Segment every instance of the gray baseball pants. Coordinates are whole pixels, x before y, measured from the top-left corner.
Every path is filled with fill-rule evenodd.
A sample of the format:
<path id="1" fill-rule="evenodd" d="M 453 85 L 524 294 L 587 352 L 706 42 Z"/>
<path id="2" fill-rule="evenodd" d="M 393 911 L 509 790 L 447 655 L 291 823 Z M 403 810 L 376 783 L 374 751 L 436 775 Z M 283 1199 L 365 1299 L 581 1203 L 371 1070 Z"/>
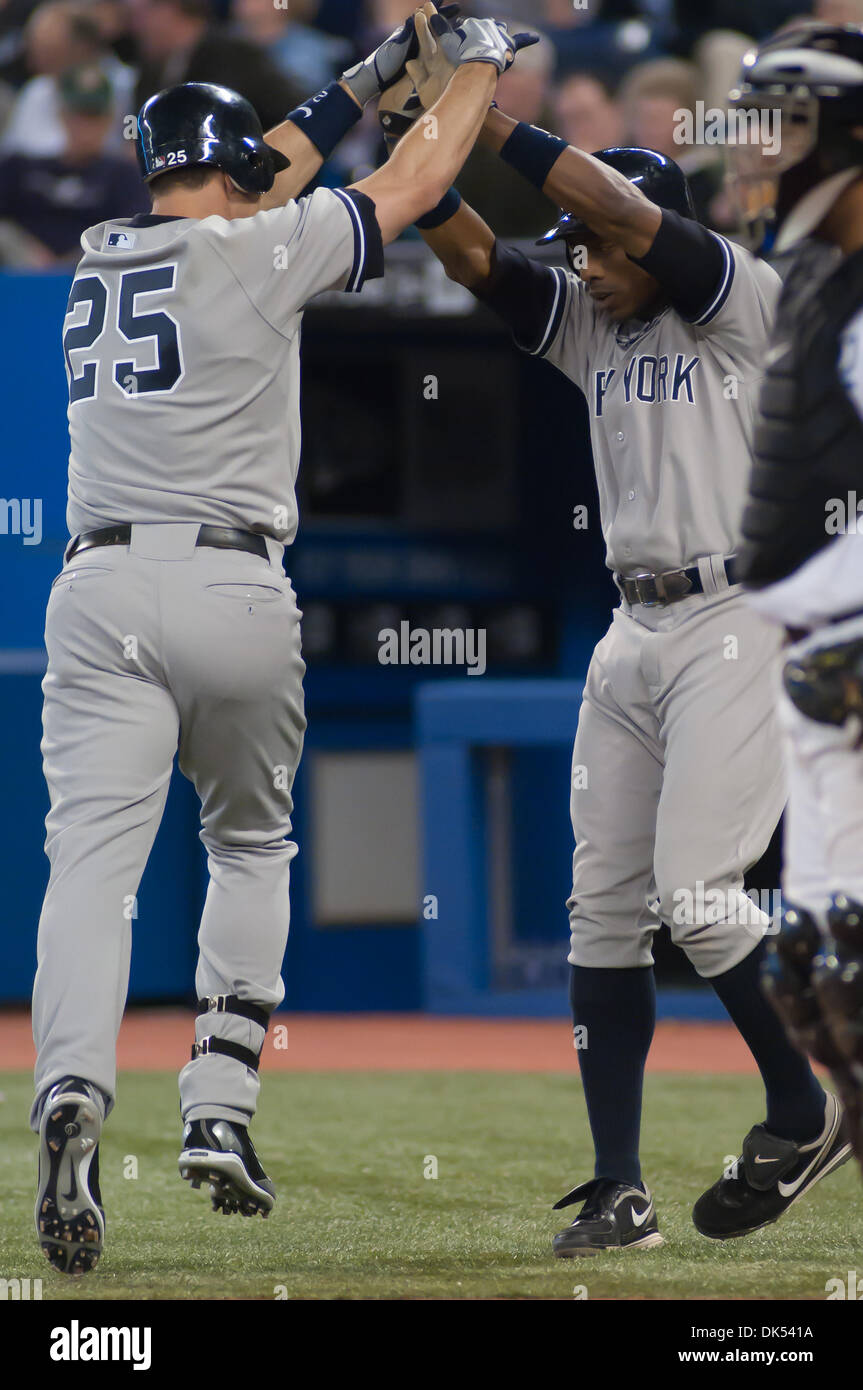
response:
<path id="1" fill-rule="evenodd" d="M 209 884 L 198 936 L 197 996 L 233 994 L 271 1010 L 284 998 L 280 972 L 288 935 L 293 780 L 301 753 L 305 726 L 299 613 L 294 592 L 281 567 L 282 545 L 268 539 L 269 563 L 248 552 L 195 547 L 198 525 L 134 525 L 130 545 L 90 549 L 66 564 L 53 585 L 47 609 L 42 753 L 50 798 L 46 840 L 50 874 L 39 925 L 32 1022 L 36 1048 L 34 1129 L 46 1090 L 63 1075 L 77 1075 L 97 1085 L 113 1105 L 116 1082 L 115 1046 L 126 1000 L 138 888 L 163 812 L 175 754 L 201 800 L 201 838 L 207 853 Z M 210 1053 L 187 1063 L 179 1077 L 183 1118 L 210 1116 L 248 1123 L 260 1090 L 256 1071 L 231 1057 Z M 266 1035 L 259 1023 L 226 1013 L 210 1013 L 197 1017 L 197 1038 L 212 1034 L 258 1052 Z"/>
<path id="2" fill-rule="evenodd" d="M 652 964 L 652 936 L 663 921 L 700 975 L 708 979 L 732 968 L 753 950 L 770 919 L 743 891 L 745 871 L 763 854 L 780 817 L 787 793 L 776 704 L 775 671 L 780 649 L 780 632 L 755 614 L 736 587 L 718 593 L 692 596 L 665 607 L 621 606 L 591 660 L 574 748 L 571 811 L 575 842 L 572 895 L 569 901 L 572 964 L 587 967 L 638 968 Z"/>

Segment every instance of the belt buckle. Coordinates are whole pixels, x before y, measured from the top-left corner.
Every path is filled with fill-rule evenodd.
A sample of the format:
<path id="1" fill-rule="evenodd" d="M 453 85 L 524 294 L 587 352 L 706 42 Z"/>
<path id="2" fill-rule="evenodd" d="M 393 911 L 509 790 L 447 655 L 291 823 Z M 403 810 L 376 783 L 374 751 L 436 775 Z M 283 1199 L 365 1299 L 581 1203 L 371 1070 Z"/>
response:
<path id="1" fill-rule="evenodd" d="M 666 602 L 675 602 L 687 596 L 693 589 L 693 582 L 683 568 L 667 572 L 660 577 L 662 584 L 662 591 L 666 598 Z"/>
<path id="2" fill-rule="evenodd" d="M 641 604 L 646 607 L 665 606 L 668 601 L 662 586 L 662 577 L 649 572 L 641 572 L 634 576 L 637 600 Z"/>

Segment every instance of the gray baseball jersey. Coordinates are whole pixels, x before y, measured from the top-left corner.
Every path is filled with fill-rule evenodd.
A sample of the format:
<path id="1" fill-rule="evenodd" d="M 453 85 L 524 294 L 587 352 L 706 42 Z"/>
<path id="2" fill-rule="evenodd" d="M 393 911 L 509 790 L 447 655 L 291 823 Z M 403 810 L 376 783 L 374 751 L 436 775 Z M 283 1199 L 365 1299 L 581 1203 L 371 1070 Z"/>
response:
<path id="1" fill-rule="evenodd" d="M 544 270 L 555 282 L 550 311 L 529 351 L 548 360 L 584 391 L 588 404 L 592 445 L 599 492 L 601 522 L 610 568 L 629 574 L 643 568 L 657 572 L 691 564 L 700 556 L 731 554 L 737 542 L 751 463 L 749 443 L 766 343 L 781 285 L 773 269 L 718 235 L 724 265 L 711 299 L 690 322 L 668 304 L 647 322 L 614 323 L 592 300 L 580 278 L 560 268 Z"/>
<path id="2" fill-rule="evenodd" d="M 63 334 L 70 393 L 69 420 L 71 446 L 67 520 L 71 534 L 118 522 L 201 522 L 260 531 L 290 544 L 298 528 L 295 484 L 300 454 L 300 329 L 304 305 L 326 289 L 360 290 L 366 279 L 383 275 L 383 248 L 372 202 L 359 192 L 319 189 L 307 198 L 233 222 L 215 216 L 200 220 L 145 216 L 95 226 L 82 235 L 83 254 L 72 287 Z"/>

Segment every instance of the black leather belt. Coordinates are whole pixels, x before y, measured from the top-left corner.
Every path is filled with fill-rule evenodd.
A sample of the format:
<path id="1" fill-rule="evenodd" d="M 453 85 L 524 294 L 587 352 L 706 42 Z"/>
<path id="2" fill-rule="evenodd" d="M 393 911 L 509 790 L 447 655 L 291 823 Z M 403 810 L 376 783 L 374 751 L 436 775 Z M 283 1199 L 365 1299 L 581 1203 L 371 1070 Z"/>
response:
<path id="1" fill-rule="evenodd" d="M 270 560 L 265 538 L 261 535 L 233 528 L 218 527 L 210 525 L 200 525 L 195 547 L 242 550 L 255 554 L 265 560 Z M 131 541 L 131 524 L 120 524 L 83 533 L 73 538 L 65 556 L 67 562 L 77 554 L 94 547 L 117 545 L 129 545 Z"/>
<path id="2" fill-rule="evenodd" d="M 668 605 L 693 594 L 701 594 L 705 592 L 698 565 L 658 574 L 643 572 L 631 577 L 615 574 L 615 581 L 625 600 L 631 604 L 640 604 L 647 607 Z M 730 586 L 736 582 L 734 571 L 734 556 L 724 558 L 725 573 Z"/>

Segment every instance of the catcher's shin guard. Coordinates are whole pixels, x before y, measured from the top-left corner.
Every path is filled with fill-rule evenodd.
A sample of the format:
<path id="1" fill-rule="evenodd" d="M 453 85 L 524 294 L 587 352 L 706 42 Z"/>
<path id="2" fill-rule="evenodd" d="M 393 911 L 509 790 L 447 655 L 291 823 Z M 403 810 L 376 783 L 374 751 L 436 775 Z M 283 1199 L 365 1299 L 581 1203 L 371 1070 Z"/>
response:
<path id="1" fill-rule="evenodd" d="M 787 905 L 781 916 L 779 933 L 768 941 L 761 973 L 762 988 L 783 1022 L 792 1041 L 799 1050 L 830 1068 L 842 1064 L 843 1059 L 822 1016 L 812 981 L 813 963 L 823 948 L 823 939 L 815 919 L 803 909 Z"/>
<path id="2" fill-rule="evenodd" d="M 801 909 L 789 905 L 783 912 L 778 936 L 769 941 L 762 969 L 762 987 L 785 1025 L 790 1039 L 800 1050 L 828 1068 L 845 1109 L 847 1132 L 859 1162 L 863 1163 L 863 1069 L 857 1070 L 839 1046 L 816 985 L 816 978 L 823 968 L 827 944 L 812 915 Z"/>
<path id="3" fill-rule="evenodd" d="M 827 917 L 829 933 L 813 963 L 812 980 L 819 1011 L 828 1029 L 839 1060 L 830 1064 L 830 1071 L 846 1108 L 849 1136 L 858 1162 L 863 1169 L 863 906 L 841 894 L 833 898 Z"/>
<path id="4" fill-rule="evenodd" d="M 855 1065 L 863 1081 L 863 905 L 840 895 L 833 898 L 827 918 L 830 933 L 814 963 L 813 976 L 814 991 L 822 1015 L 829 1024 L 832 1036 L 844 1060 Z"/>

